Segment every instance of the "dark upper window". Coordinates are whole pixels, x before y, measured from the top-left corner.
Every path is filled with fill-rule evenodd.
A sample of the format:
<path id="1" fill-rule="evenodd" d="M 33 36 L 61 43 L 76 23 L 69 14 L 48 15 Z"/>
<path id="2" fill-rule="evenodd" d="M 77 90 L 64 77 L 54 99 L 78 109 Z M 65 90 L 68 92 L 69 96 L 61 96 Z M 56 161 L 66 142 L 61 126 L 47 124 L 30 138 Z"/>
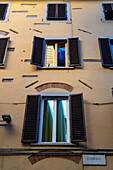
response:
<path id="1" fill-rule="evenodd" d="M 99 40 L 100 54 L 101 54 L 102 64 L 104 67 L 113 67 L 113 39 L 109 38 L 100 38 L 97 40 Z"/>
<path id="2" fill-rule="evenodd" d="M 23 143 L 42 143 L 46 142 L 53 143 L 69 143 L 82 142 L 86 141 L 85 124 L 84 118 L 83 99 L 83 94 L 77 94 L 75 95 L 67 95 L 69 96 L 57 95 L 58 96 L 50 95 L 43 96 L 37 95 L 27 96 L 26 108 L 25 113 L 24 123 L 23 127 L 22 140 Z"/>
<path id="3" fill-rule="evenodd" d="M 66 21 L 66 22 L 70 20 L 69 11 L 69 4 L 67 3 L 46 3 L 45 8 L 45 16 L 44 20 L 47 21 Z"/>
<path id="4" fill-rule="evenodd" d="M 0 3 L 0 22 L 7 22 L 10 8 L 11 4 L 12 3 Z"/>
<path id="5" fill-rule="evenodd" d="M 36 65 L 40 67 L 49 68 L 59 68 L 79 66 L 81 65 L 79 51 L 79 38 L 72 38 L 54 39 L 48 39 L 37 37 L 35 36 L 34 38 L 32 54 L 31 63 L 32 64 Z"/>

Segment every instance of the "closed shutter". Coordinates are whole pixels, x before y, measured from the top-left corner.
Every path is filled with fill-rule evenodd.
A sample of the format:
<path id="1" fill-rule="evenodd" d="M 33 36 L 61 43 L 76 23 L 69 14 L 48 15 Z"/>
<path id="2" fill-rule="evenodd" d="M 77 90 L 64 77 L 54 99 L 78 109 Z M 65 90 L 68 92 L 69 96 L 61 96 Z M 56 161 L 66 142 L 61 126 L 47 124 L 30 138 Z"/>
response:
<path id="1" fill-rule="evenodd" d="M 7 13 L 8 4 L 0 4 L 0 20 L 4 20 L 5 19 L 6 11 Z"/>
<path id="2" fill-rule="evenodd" d="M 47 20 L 49 20 L 56 19 L 56 4 L 48 4 L 47 9 Z"/>
<path id="3" fill-rule="evenodd" d="M 5 60 L 6 56 L 7 48 L 9 40 L 9 38 L 0 38 L 0 66 L 4 65 Z"/>
<path id="4" fill-rule="evenodd" d="M 44 50 L 44 38 L 42 38 L 34 36 L 33 47 L 32 53 L 31 64 L 41 66 L 43 66 Z"/>
<path id="5" fill-rule="evenodd" d="M 69 54 L 70 66 L 80 66 L 81 64 L 80 60 L 79 47 L 79 38 L 70 38 L 68 39 L 69 43 Z"/>
<path id="6" fill-rule="evenodd" d="M 102 61 L 102 65 L 105 67 L 108 67 L 113 66 L 112 60 L 112 56 L 110 48 L 110 45 L 109 38 L 100 38 L 98 39 L 99 43 L 100 51 Z"/>
<path id="7" fill-rule="evenodd" d="M 23 127 L 22 140 L 23 143 L 28 143 L 37 142 L 38 138 L 38 128 L 39 122 L 40 106 L 40 96 L 38 95 L 34 95 L 30 96 L 27 96 L 26 108 L 25 112 L 24 123 Z"/>
<path id="8" fill-rule="evenodd" d="M 62 20 L 66 20 L 67 19 L 66 16 L 66 4 L 58 4 L 58 19 Z"/>
<path id="9" fill-rule="evenodd" d="M 83 101 L 83 94 L 77 94 L 75 95 L 70 95 L 70 117 L 71 133 L 71 141 L 72 143 L 77 142 L 85 142 L 86 140 L 85 124 L 84 117 Z"/>

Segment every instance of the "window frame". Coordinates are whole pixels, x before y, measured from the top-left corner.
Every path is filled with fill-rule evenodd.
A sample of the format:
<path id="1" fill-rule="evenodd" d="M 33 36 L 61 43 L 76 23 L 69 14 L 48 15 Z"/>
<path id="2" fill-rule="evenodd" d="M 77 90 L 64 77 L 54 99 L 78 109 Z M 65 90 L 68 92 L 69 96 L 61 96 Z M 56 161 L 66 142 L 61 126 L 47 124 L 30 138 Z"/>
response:
<path id="1" fill-rule="evenodd" d="M 44 22 L 70 22 L 70 16 L 69 3 L 67 2 L 50 2 L 48 3 L 49 2 L 45 3 L 45 7 L 44 18 Z M 47 20 L 48 10 L 48 5 L 51 4 L 66 4 L 66 12 L 67 16 L 66 14 L 67 18 L 66 20 L 55 20 L 57 19 L 53 20 L 55 19 L 51 20 Z"/>
<path id="2" fill-rule="evenodd" d="M 0 4 L 4 4 L 8 5 L 7 10 L 5 14 L 5 19 L 1 20 L 0 21 L 1 22 L 7 22 L 8 20 L 8 18 L 11 6 L 11 2 L 0 2 Z"/>
<path id="3" fill-rule="evenodd" d="M 100 7 L 102 19 L 102 22 L 113 22 L 113 20 L 106 20 L 105 18 L 103 6 L 105 4 L 113 4 L 113 2 L 100 2 Z"/>
<path id="4" fill-rule="evenodd" d="M 59 144 L 69 144 L 71 143 L 70 136 L 70 121 L 69 106 L 69 97 L 72 93 L 39 93 L 40 97 L 41 95 L 41 103 L 40 101 L 41 105 L 40 114 L 39 131 L 39 135 L 37 143 L 33 143 L 33 145 L 46 144 L 56 144 L 54 145 Z M 44 99 L 42 99 L 42 97 L 49 97 L 47 98 L 51 97 L 55 97 L 53 98 L 58 97 L 62 97 L 60 98 L 64 97 L 64 96 L 68 98 L 67 100 L 67 104 L 68 106 L 66 106 L 67 108 L 67 142 L 55 142 L 55 141 L 56 134 L 54 133 L 53 141 L 54 139 L 54 141 L 50 142 L 43 142 L 41 141 L 42 137 L 43 120 L 44 112 Z M 55 121 L 56 121 L 56 109 L 55 111 L 55 118 L 52 120 Z M 53 125 L 54 126 L 56 126 L 56 122 L 54 122 Z M 57 127 L 54 127 L 54 132 L 55 132 L 55 128 Z M 54 100 L 55 102 L 56 103 L 56 99 Z M 56 104 L 55 105 L 56 108 Z M 53 132 L 52 133 L 53 135 Z"/>
<path id="5" fill-rule="evenodd" d="M 80 48 L 79 37 L 72 38 L 68 37 L 44 37 L 46 38 L 34 36 L 32 52 L 31 60 L 31 64 L 36 65 L 37 65 L 38 70 L 39 69 L 74 69 L 76 67 L 81 66 Z M 46 40 L 49 41 L 49 40 L 52 41 L 54 40 L 55 41 L 61 40 L 60 41 L 66 40 L 67 46 L 67 55 L 65 56 L 67 61 L 64 63 L 67 63 L 67 65 L 63 66 L 57 66 L 51 67 L 45 66 L 46 47 Z M 37 49 L 41 47 L 39 47 L 38 47 L 40 44 L 40 40 L 42 44 L 41 46 L 42 49 L 41 50 L 40 55 L 39 52 L 37 54 Z M 75 45 L 73 50 L 73 42 L 73 41 L 77 41 L 75 42 L 74 43 Z M 37 41 L 39 41 L 39 45 L 38 46 Z M 40 59 L 40 61 L 36 61 L 39 59 Z M 40 62 L 39 64 L 37 63 Z M 72 42 L 72 46 L 71 44 Z"/>

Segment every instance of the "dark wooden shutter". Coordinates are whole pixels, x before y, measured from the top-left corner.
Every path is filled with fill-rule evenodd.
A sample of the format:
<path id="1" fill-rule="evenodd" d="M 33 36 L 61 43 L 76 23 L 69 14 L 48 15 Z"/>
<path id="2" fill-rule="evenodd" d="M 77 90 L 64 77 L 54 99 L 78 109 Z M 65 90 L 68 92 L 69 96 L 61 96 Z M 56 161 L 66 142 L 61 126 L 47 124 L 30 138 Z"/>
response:
<path id="1" fill-rule="evenodd" d="M 23 143 L 28 143 L 37 142 L 38 138 L 38 130 L 39 122 L 40 106 L 40 96 L 36 95 L 32 95 L 27 96 L 26 108 L 25 112 L 24 123 L 23 127 L 22 140 Z"/>
<path id="2" fill-rule="evenodd" d="M 80 66 L 81 64 L 80 60 L 79 47 L 79 38 L 70 38 L 68 39 L 69 45 L 69 52 L 70 66 Z"/>
<path id="3" fill-rule="evenodd" d="M 62 20 L 66 20 L 67 19 L 66 14 L 66 4 L 58 4 L 58 19 Z"/>
<path id="4" fill-rule="evenodd" d="M 102 65 L 105 67 L 108 67 L 113 66 L 112 57 L 111 51 L 110 48 L 110 43 L 109 38 L 100 38 L 98 39 L 99 43 L 100 51 L 102 61 Z"/>
<path id="5" fill-rule="evenodd" d="M 8 4 L 0 4 L 0 20 L 4 20 L 5 19 L 6 11 L 7 13 Z"/>
<path id="6" fill-rule="evenodd" d="M 33 47 L 32 53 L 31 64 L 41 66 L 43 66 L 43 62 L 45 61 L 43 61 L 44 55 L 44 38 L 42 38 L 34 36 Z"/>
<path id="7" fill-rule="evenodd" d="M 5 60 L 6 56 L 7 48 L 9 40 L 9 38 L 0 38 L 0 66 L 4 65 Z"/>
<path id="8" fill-rule="evenodd" d="M 56 19 L 56 4 L 48 4 L 47 9 L 47 20 L 49 20 Z"/>
<path id="9" fill-rule="evenodd" d="M 74 95 L 70 95 L 70 117 L 71 133 L 71 141 L 72 143 L 82 141 L 80 142 L 85 142 L 86 140 L 85 122 L 84 117 L 83 101 L 83 94 L 78 94 Z"/>

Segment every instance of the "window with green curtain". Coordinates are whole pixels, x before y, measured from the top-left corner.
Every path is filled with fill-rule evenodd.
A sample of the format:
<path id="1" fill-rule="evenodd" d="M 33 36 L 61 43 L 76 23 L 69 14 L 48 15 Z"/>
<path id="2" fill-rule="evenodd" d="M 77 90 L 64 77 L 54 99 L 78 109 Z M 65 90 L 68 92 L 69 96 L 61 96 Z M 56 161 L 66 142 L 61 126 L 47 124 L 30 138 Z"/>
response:
<path id="1" fill-rule="evenodd" d="M 44 105 L 43 122 L 42 138 L 42 142 L 53 142 L 53 140 L 57 142 L 67 142 L 67 111 L 66 100 L 61 100 L 57 99 L 55 100 L 44 100 Z M 56 137 L 53 137 L 53 135 L 54 133 L 55 134 L 54 136 Z M 54 138 L 56 139 L 53 139 Z"/>

